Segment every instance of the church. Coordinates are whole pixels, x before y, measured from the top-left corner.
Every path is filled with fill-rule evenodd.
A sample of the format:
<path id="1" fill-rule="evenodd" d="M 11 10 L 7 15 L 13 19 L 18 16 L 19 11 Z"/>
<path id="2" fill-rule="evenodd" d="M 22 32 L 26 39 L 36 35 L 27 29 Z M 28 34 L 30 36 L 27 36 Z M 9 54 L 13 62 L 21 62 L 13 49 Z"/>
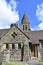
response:
<path id="1" fill-rule="evenodd" d="M 31 59 L 39 59 L 43 58 L 43 30 L 38 30 L 32 31 L 30 28 L 30 23 L 26 14 L 25 12 L 21 21 L 20 28 L 15 24 L 11 24 L 10 28 L 6 29 L 0 29 L 0 52 L 1 52 L 3 56 L 2 57 L 2 61 L 8 61 L 6 62 L 10 61 L 14 61 L 15 63 L 15 61 L 19 62 L 20 61 L 21 62 L 22 61 L 26 62 L 30 60 Z"/>

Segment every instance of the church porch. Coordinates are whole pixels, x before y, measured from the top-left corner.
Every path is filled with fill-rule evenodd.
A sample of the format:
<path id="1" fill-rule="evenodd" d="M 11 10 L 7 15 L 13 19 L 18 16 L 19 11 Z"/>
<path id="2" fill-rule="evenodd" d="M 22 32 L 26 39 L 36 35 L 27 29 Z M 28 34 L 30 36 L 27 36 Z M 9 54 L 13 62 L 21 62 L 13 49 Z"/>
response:
<path id="1" fill-rule="evenodd" d="M 29 45 L 30 49 L 30 59 L 38 59 L 39 57 L 39 44 L 31 44 Z"/>

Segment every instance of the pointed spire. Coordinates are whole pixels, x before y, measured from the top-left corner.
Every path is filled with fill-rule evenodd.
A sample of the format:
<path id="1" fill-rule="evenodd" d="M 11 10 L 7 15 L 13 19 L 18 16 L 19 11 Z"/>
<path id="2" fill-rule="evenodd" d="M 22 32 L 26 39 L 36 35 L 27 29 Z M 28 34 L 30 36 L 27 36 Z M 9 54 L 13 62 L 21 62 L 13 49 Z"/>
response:
<path id="1" fill-rule="evenodd" d="M 27 18 L 26 12 L 24 12 L 23 18 Z"/>
<path id="2" fill-rule="evenodd" d="M 28 31 L 29 30 L 30 31 L 30 22 L 29 21 L 25 11 L 20 26 L 21 30 L 23 30 L 23 31 L 25 30 L 25 31 Z M 24 28 L 24 30 L 23 29 Z"/>
<path id="3" fill-rule="evenodd" d="M 21 22 L 21 23 L 25 23 L 28 22 L 29 24 L 28 20 L 28 18 L 25 11 Z"/>

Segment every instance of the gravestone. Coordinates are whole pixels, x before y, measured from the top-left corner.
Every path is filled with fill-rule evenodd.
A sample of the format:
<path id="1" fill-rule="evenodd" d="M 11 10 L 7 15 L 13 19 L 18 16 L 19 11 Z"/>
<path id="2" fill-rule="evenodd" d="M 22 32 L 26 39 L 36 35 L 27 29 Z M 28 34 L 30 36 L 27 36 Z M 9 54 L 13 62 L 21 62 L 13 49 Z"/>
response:
<path id="1" fill-rule="evenodd" d="M 2 58 L 3 56 L 1 52 L 0 53 L 0 65 L 2 65 Z"/>

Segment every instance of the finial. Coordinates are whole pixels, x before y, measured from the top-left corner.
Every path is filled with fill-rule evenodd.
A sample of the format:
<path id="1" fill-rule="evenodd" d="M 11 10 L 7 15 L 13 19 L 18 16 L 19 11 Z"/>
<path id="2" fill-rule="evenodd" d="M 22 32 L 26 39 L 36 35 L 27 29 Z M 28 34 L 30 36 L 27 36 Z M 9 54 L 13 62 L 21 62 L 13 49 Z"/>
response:
<path id="1" fill-rule="evenodd" d="M 23 17 L 25 17 L 23 18 L 27 17 L 26 12 L 25 10 L 24 13 Z"/>

